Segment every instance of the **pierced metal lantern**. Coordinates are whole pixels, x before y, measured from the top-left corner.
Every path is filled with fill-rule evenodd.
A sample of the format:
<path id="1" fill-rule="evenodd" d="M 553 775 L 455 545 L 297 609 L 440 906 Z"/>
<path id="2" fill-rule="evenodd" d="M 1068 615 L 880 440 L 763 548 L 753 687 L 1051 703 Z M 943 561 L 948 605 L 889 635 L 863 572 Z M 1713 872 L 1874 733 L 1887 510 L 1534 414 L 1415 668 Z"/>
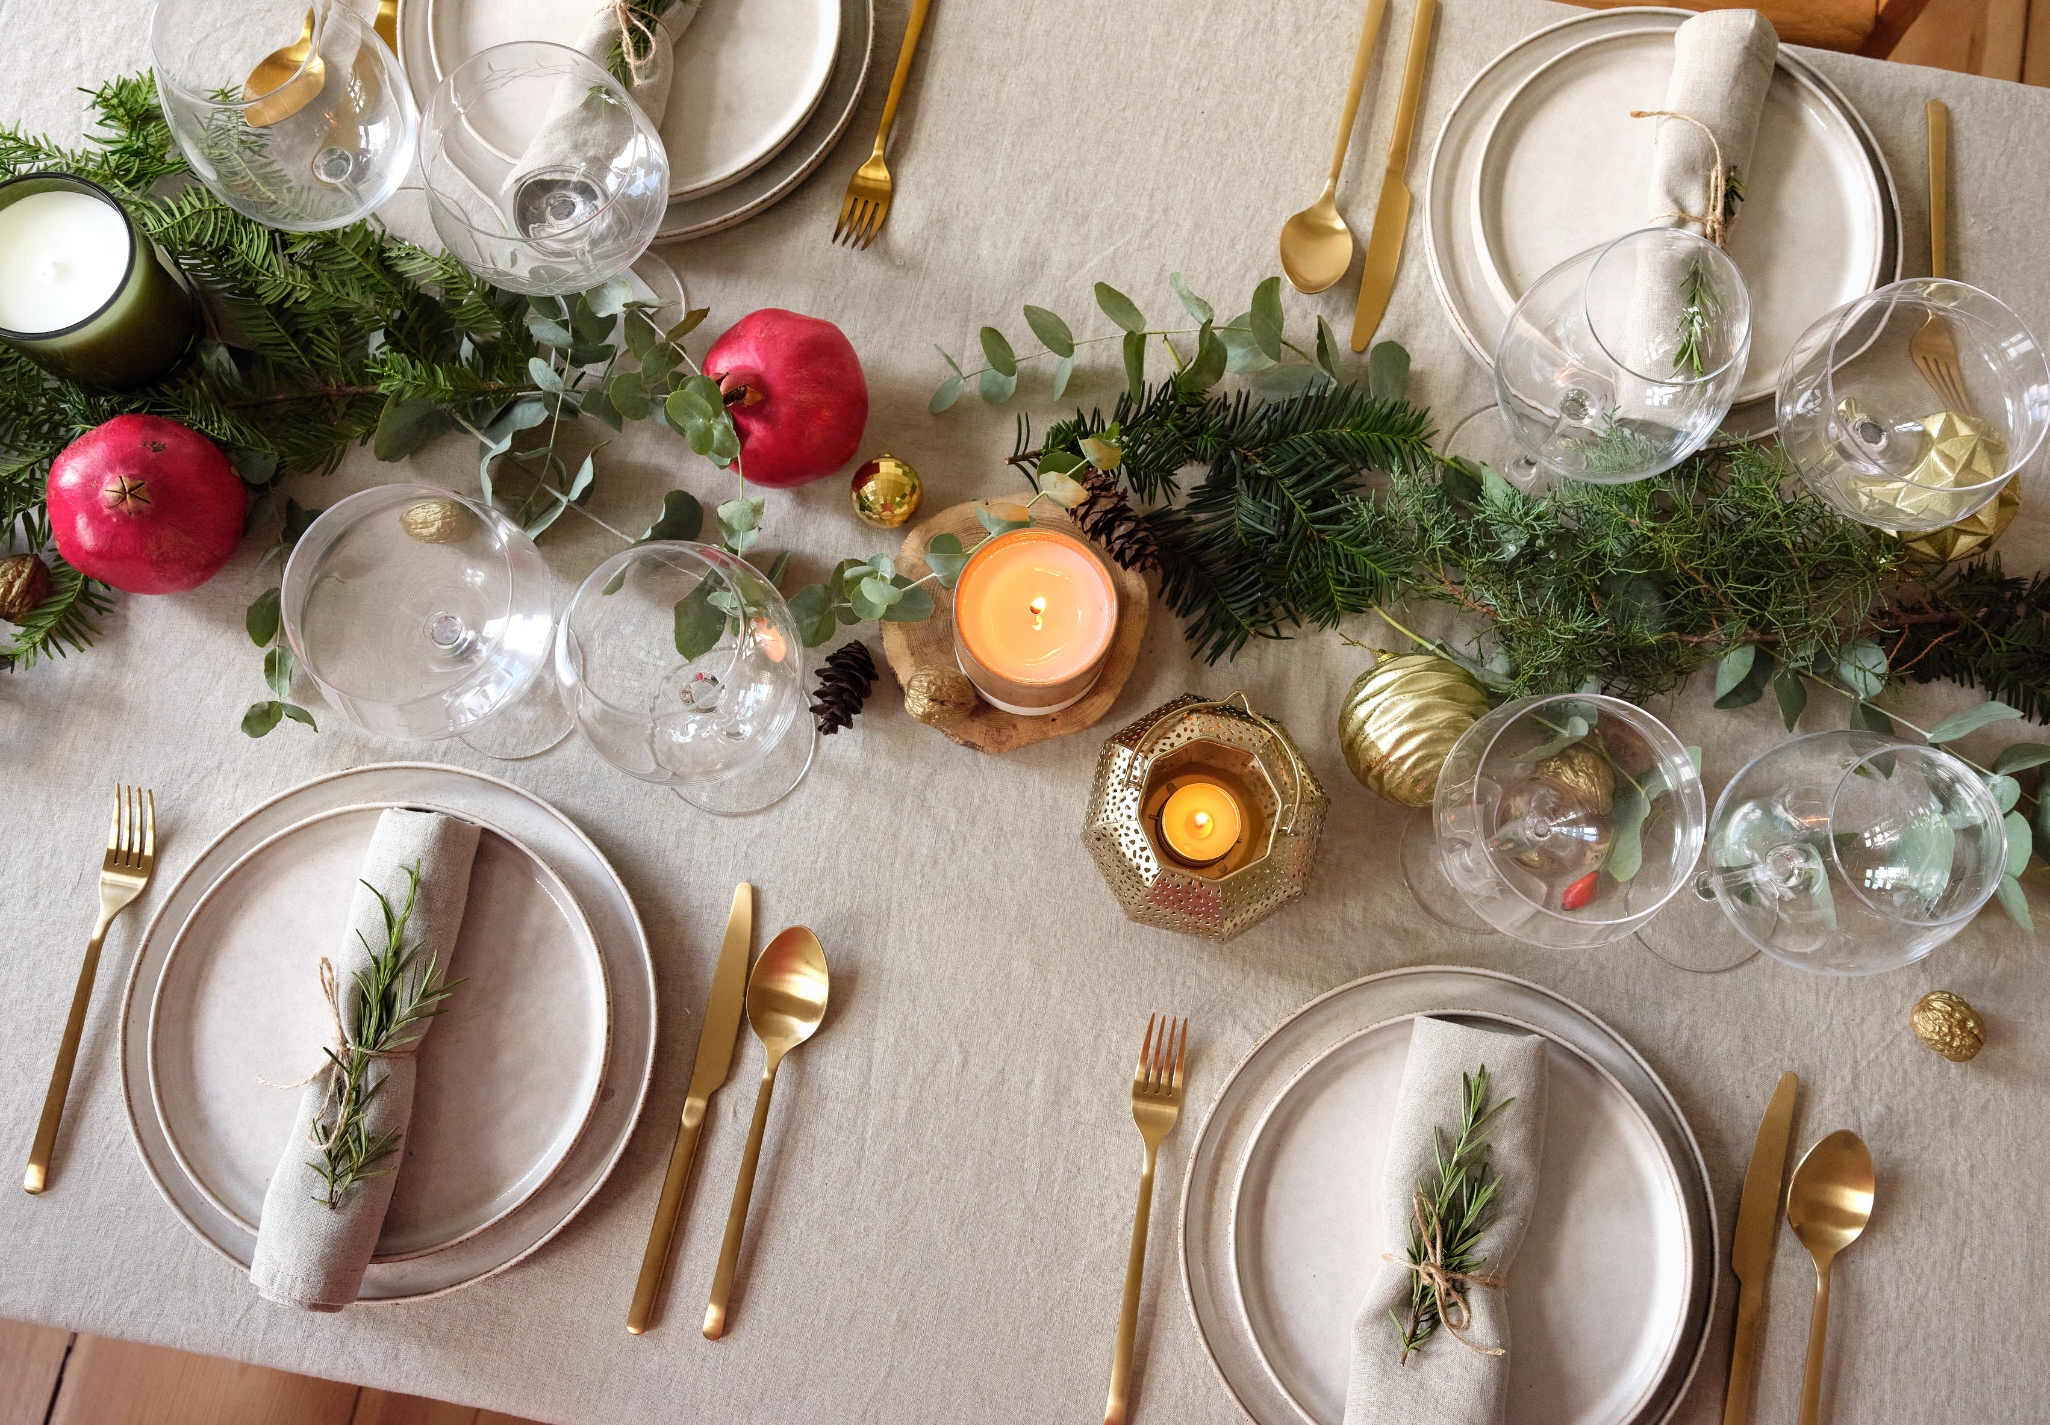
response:
<path id="1" fill-rule="evenodd" d="M 1186 694 L 1141 717 L 1106 742 L 1099 762 L 1083 835 L 1085 844 L 1127 915 L 1132 921 L 1220 941 L 1230 939 L 1300 895 L 1308 877 L 1330 800 L 1282 725 L 1252 710 L 1243 692 L 1218 702 Z M 1193 786 L 1198 804 L 1224 807 L 1220 820 L 1237 828 L 1228 848 L 1196 847 L 1172 819 L 1172 802 Z M 1206 832 L 1214 823 L 1200 811 L 1195 822 Z"/>

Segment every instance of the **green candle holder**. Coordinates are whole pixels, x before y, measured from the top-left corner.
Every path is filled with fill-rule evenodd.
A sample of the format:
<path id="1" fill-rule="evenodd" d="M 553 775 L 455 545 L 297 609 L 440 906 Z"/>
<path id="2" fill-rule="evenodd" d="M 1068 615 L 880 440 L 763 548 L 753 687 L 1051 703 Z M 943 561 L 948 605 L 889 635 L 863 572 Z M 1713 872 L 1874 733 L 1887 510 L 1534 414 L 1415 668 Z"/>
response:
<path id="1" fill-rule="evenodd" d="M 0 326 L 0 339 L 52 374 L 86 386 L 115 391 L 145 385 L 172 370 L 189 354 L 202 329 L 198 304 L 190 288 L 139 229 L 116 198 L 98 185 L 70 174 L 49 171 L 0 182 L 0 211 L 34 195 L 56 192 L 80 194 L 107 205 L 119 216 L 127 239 L 124 271 L 109 296 L 85 317 L 52 330 L 22 331 Z M 38 276 L 0 266 L 0 283 L 39 281 Z"/>

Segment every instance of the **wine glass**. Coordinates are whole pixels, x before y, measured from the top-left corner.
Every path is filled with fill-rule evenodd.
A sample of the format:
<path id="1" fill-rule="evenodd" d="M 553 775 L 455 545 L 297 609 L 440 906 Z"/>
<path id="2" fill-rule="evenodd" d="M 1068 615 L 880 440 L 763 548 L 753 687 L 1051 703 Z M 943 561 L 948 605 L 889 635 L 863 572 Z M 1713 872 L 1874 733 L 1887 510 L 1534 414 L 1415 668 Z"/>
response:
<path id="1" fill-rule="evenodd" d="M 412 158 L 418 114 L 403 72 L 389 48 L 343 0 L 245 0 L 229 6 L 209 0 L 158 0 L 151 14 L 148 40 L 161 106 L 178 147 L 204 185 L 230 207 L 268 226 L 293 231 L 316 231 L 347 225 L 377 209 L 398 189 Z"/>
<path id="2" fill-rule="evenodd" d="M 2050 426 L 2050 366 L 2035 338 L 2007 306 L 1983 291 L 1949 279 L 1915 278 L 1885 286 L 1822 317 L 1790 349 L 1780 374 L 1775 400 L 1781 443 L 1804 481 L 1819 498 L 1854 520 L 1898 533 L 1934 530 L 1963 520 L 1993 500 L 2009 478 L 2034 456 Z"/>
<path id="3" fill-rule="evenodd" d="M 604 759 L 633 777 L 671 787 L 690 804 L 719 815 L 741 815 L 765 809 L 789 793 L 808 771 L 816 743 L 816 727 L 804 717 L 801 736 L 786 736 L 804 712 L 805 647 L 783 598 L 758 569 L 718 548 L 678 540 L 636 544 L 598 566 L 581 585 L 556 633 L 553 671 L 562 700 L 585 737 Z"/>
<path id="4" fill-rule="evenodd" d="M 1718 801 L 1708 837 L 1709 866 L 1694 882 L 1692 896 L 1714 901 L 1745 941 L 1784 963 L 1819 974 L 1860 975 L 1894 969 L 1920 959 L 1953 936 L 1987 903 L 2006 872 L 2007 852 L 2004 819 L 1983 777 L 1947 751 L 1864 731 L 1832 731 L 1796 737 L 1757 757 L 1737 774 Z"/>
<path id="5" fill-rule="evenodd" d="M 1660 722 L 1632 704 L 1601 695 L 1569 694 L 1512 701 L 1486 715 L 1465 732 L 1444 761 L 1429 818 L 1413 817 L 1403 842 L 1404 878 L 1427 913 L 1458 928 L 1494 928 L 1526 942 L 1554 948 L 1594 948 L 1629 935 L 1649 920 L 1688 881 L 1702 846 L 1706 803 L 1692 756 Z"/>
<path id="6" fill-rule="evenodd" d="M 491 284 L 531 295 L 557 295 L 591 289 L 627 269 L 650 245 L 668 207 L 669 169 L 665 146 L 653 124 L 616 81 L 588 57 L 565 46 L 535 41 L 501 44 L 476 53 L 446 76 L 428 101 L 420 135 L 421 170 L 434 226 L 449 253 Z"/>
<path id="7" fill-rule="evenodd" d="M 1556 477 L 1537 463 L 1518 442 L 1499 404 L 1490 404 L 1467 415 L 1445 435 L 1440 450 L 1449 457 L 1492 468 L 1516 488 L 1533 497 L 1543 496 L 1556 482 Z"/>
<path id="8" fill-rule="evenodd" d="M 1493 371 L 1498 402 L 1515 440 L 1534 462 L 1557 476 L 1600 483 L 1640 480 L 1672 467 L 1707 443 L 1727 412 L 1744 373 L 1751 336 L 1749 295 L 1737 267 L 1719 248 L 1685 229 L 1646 228 L 1581 253 L 1541 276 L 1513 308 L 1497 346 Z"/>
<path id="9" fill-rule="evenodd" d="M 519 527 L 488 506 L 431 486 L 396 484 L 367 489 L 339 501 L 322 513 L 295 543 L 284 570 L 280 599 L 286 643 L 330 703 L 363 731 L 399 739 L 440 739 L 462 734 L 520 702 L 545 667 L 553 620 L 551 575 L 533 543 Z"/>

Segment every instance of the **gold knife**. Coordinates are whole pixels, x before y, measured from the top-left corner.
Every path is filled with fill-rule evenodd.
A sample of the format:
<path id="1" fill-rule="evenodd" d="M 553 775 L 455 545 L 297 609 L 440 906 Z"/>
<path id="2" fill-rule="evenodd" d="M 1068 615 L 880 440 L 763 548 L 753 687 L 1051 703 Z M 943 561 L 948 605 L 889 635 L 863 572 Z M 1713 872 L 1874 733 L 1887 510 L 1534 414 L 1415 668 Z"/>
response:
<path id="1" fill-rule="evenodd" d="M 752 924 L 752 886 L 744 881 L 736 887 L 720 956 L 715 969 L 682 1118 L 658 1204 L 627 1321 L 628 1332 L 639 1335 L 648 1328 L 668 1262 L 672 1239 L 681 1214 L 683 1197 L 709 1097 L 723 1085 L 729 1073 L 743 1010 Z"/>
<path id="2" fill-rule="evenodd" d="M 1798 1080 L 1794 1071 L 1783 1072 L 1760 1123 L 1745 1180 L 1733 1240 L 1732 1267 L 1741 1284 L 1724 1415 L 1724 1425 L 1744 1425 L 1748 1421 L 1762 1297 L 1772 1263 L 1779 1216 L 1779 1203 Z"/>
<path id="3" fill-rule="evenodd" d="M 1402 89 L 1391 138 L 1389 156 L 1366 253 L 1351 342 L 1352 351 L 1363 353 L 1383 318 L 1394 284 L 1412 199 L 1404 178 L 1410 152 L 1424 69 L 1438 0 L 1418 0 L 1409 40 Z"/>

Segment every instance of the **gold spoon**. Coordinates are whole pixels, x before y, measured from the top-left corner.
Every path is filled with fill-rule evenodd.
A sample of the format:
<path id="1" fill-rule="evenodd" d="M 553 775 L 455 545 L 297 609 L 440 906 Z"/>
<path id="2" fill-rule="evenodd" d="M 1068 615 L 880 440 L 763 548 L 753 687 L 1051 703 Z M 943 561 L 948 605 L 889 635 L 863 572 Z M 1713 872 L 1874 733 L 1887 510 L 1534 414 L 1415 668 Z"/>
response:
<path id="1" fill-rule="evenodd" d="M 1788 1191 L 1787 1221 L 1816 1262 L 1817 1279 L 1798 1425 L 1817 1425 L 1830 1296 L 1830 1274 L 1833 1258 L 1859 1236 L 1870 1219 L 1876 1183 L 1869 1150 L 1856 1133 L 1840 1129 L 1814 1144 L 1795 1168 Z"/>
<path id="2" fill-rule="evenodd" d="M 782 1057 L 814 1034 L 825 1014 L 829 987 L 827 966 L 819 939 L 806 927 L 792 927 L 780 933 L 761 953 L 749 978 L 746 1001 L 749 1025 L 765 1048 L 764 1070 L 703 1325 L 704 1336 L 715 1341 L 723 1335 L 729 1295 L 747 1215 L 775 1079 Z"/>
<path id="3" fill-rule="evenodd" d="M 1354 247 L 1352 234 L 1336 209 L 1335 193 L 1360 103 L 1369 58 L 1386 10 L 1386 0 L 1369 0 L 1346 98 L 1328 180 L 1317 202 L 1288 219 L 1280 234 L 1280 259 L 1284 273 L 1293 287 L 1306 294 L 1324 291 L 1343 277 L 1350 264 Z"/>
<path id="4" fill-rule="evenodd" d="M 318 96 L 324 86 L 324 61 L 313 51 L 314 12 L 309 8 L 297 41 L 264 57 L 252 70 L 243 88 L 246 121 L 253 127 L 269 127 L 292 116 Z"/>

